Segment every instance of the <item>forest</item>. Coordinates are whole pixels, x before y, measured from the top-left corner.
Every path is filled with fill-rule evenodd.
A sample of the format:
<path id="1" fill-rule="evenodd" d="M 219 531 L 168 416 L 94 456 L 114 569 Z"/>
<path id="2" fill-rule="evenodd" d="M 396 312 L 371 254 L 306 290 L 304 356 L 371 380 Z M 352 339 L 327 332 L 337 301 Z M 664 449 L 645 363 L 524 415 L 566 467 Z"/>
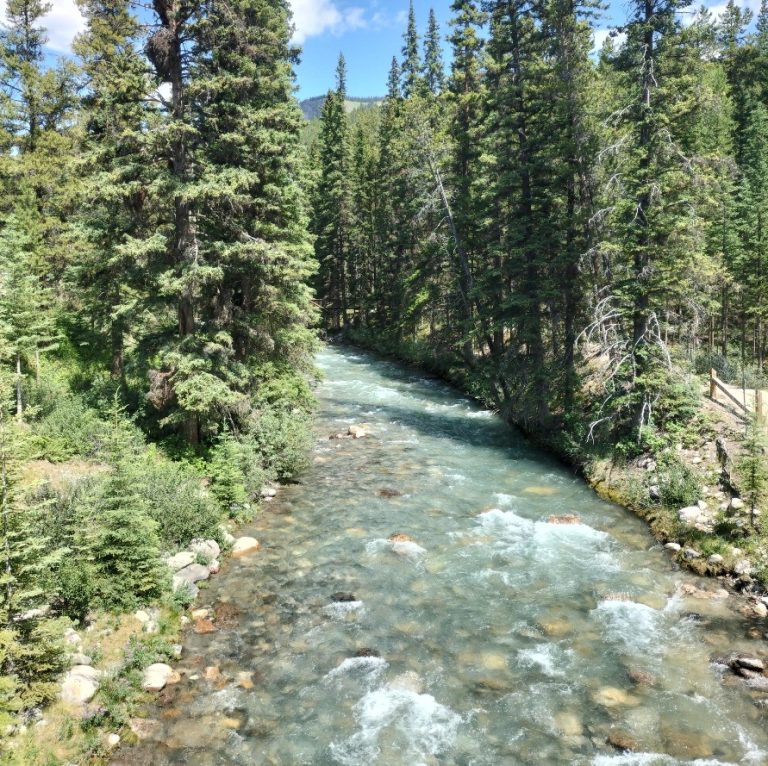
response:
<path id="1" fill-rule="evenodd" d="M 9 0 L 0 38 L 0 567 L 0 731 L 23 733 L 56 698 L 68 662 L 67 631 L 159 603 L 164 615 L 159 634 L 133 639 L 93 718 L 79 724 L 77 746 L 86 763 L 106 755 L 99 728 L 125 730 L 144 664 L 173 657 L 172 638 L 195 594 L 173 586 L 164 559 L 201 537 L 227 544 L 232 527 L 257 515 L 265 489 L 304 470 L 312 440 L 314 359 L 319 337 L 338 337 L 435 371 L 576 463 L 602 455 L 621 462 L 651 455 L 666 466 L 661 500 L 671 506 L 695 502 L 699 484 L 673 448 L 711 429 L 700 409 L 700 376 L 714 369 L 725 382 L 751 389 L 768 388 L 768 0 L 755 17 L 732 0 L 718 17 L 678 0 L 631 0 L 627 19 L 593 52 L 595 25 L 603 8 L 594 0 L 454 0 L 449 30 L 441 30 L 432 12 L 422 34 L 412 3 L 402 52 L 393 57 L 385 97 L 349 112 L 344 55 L 318 119 L 308 125 L 296 99 L 290 3 L 284 0 L 78 0 L 86 25 L 70 56 L 53 63 L 46 54 L 45 0 Z M 751 534 L 768 489 L 764 432 L 757 421 L 745 426 L 738 490 L 749 500 Z"/>
<path id="2" fill-rule="evenodd" d="M 766 225 L 768 121 L 768 4 L 763 2 L 757 18 L 731 0 L 719 18 L 679 1 L 632 2 L 627 20 L 608 35 L 599 53 L 593 56 L 594 22 L 602 10 L 596 2 L 479 2 L 456 0 L 447 36 L 451 52 L 450 72 L 443 66 L 442 33 L 432 12 L 422 39 L 412 6 L 401 57 L 394 57 L 382 108 L 347 115 L 339 106 L 346 92 L 345 61 L 340 58 L 336 86 L 324 105 L 321 134 L 312 146 L 314 191 L 313 222 L 325 324 L 362 341 L 371 340 L 451 374 L 480 396 L 508 410 L 529 429 L 564 430 L 576 446 L 586 440 L 641 453 L 675 423 L 688 419 L 697 393 L 688 391 L 684 372 L 716 370 L 727 381 L 751 388 L 765 387 L 768 283 Z"/>
<path id="3" fill-rule="evenodd" d="M 0 181 L 3 190 L 0 211 L 0 522 L 2 526 L 0 593 L 0 729 L 36 713 L 58 694 L 57 679 L 68 665 L 63 636 L 66 627 L 98 612 L 118 614 L 164 598 L 171 609 L 190 603 L 187 592 L 171 592 L 171 578 L 160 558 L 197 538 L 222 539 L 224 521 L 252 518 L 266 481 L 288 478 L 305 463 L 309 437 L 314 308 L 309 281 L 314 269 L 300 132 L 304 121 L 293 93 L 295 56 L 286 3 L 252 0 L 223 3 L 159 0 L 141 15 L 128 0 L 83 0 L 86 31 L 75 40 L 75 55 L 52 65 L 45 55 L 44 0 L 9 0 L 0 43 Z"/>

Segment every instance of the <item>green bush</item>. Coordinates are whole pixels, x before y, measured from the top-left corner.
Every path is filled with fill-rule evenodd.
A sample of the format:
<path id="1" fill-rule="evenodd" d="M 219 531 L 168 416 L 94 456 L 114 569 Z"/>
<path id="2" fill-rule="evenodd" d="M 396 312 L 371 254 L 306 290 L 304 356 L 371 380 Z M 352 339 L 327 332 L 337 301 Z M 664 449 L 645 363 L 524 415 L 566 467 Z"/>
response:
<path id="1" fill-rule="evenodd" d="M 221 514 L 214 499 L 204 486 L 201 474 L 188 464 L 170 461 L 151 448 L 137 460 L 131 470 L 131 476 L 137 493 L 143 499 L 149 516 L 155 521 L 162 546 L 167 549 L 175 549 L 186 545 L 194 538 L 218 538 Z"/>
<path id="2" fill-rule="evenodd" d="M 312 444 L 312 433 L 307 414 L 299 410 L 266 409 L 261 412 L 254 422 L 249 433 L 244 440 L 260 456 L 261 462 L 268 476 L 283 480 L 290 479 L 306 467 L 308 463 L 308 452 Z"/>
<path id="3" fill-rule="evenodd" d="M 672 508 L 681 508 L 695 504 L 700 497 L 701 487 L 700 479 L 696 471 L 679 460 L 675 455 L 670 454 L 661 457 L 658 468 L 660 499 L 663 505 Z"/>
<path id="4" fill-rule="evenodd" d="M 34 426 L 35 435 L 34 439 L 36 450 L 40 456 L 53 462 L 61 462 L 76 456 L 88 458 L 98 454 L 103 447 L 107 426 L 94 410 L 87 408 L 77 396 L 69 394 L 60 397 L 55 404 Z"/>

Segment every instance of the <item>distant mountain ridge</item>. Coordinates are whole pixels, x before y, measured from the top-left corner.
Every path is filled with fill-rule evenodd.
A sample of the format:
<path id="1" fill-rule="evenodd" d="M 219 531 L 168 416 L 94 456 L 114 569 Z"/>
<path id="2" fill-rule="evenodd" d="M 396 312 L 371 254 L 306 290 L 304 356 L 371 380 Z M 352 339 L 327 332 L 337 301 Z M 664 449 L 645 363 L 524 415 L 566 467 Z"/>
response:
<path id="1" fill-rule="evenodd" d="M 319 117 L 326 98 L 325 95 L 302 100 L 300 105 L 306 119 L 310 121 Z M 363 98 L 353 97 L 347 97 L 345 103 L 345 107 L 348 114 L 362 107 L 379 104 L 383 101 L 383 97 L 367 97 Z"/>

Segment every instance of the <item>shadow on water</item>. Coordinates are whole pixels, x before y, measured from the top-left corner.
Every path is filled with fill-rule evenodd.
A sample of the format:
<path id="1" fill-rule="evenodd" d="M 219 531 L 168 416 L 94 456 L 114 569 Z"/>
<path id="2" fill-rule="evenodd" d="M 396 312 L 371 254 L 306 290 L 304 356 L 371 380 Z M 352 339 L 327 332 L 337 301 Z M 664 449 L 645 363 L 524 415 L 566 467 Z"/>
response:
<path id="1" fill-rule="evenodd" d="M 522 434 L 495 417 L 468 419 L 466 411 L 459 411 L 453 415 L 412 409 L 393 405 L 378 403 L 370 406 L 376 411 L 377 418 L 383 418 L 392 423 L 415 431 L 424 436 L 449 439 L 458 443 L 485 449 L 492 449 L 510 460 L 518 460 L 529 456 L 534 450 Z M 355 400 L 329 397 L 324 400 L 343 412 L 351 412 L 361 407 Z M 533 459 L 538 459 L 540 455 L 535 455 Z"/>

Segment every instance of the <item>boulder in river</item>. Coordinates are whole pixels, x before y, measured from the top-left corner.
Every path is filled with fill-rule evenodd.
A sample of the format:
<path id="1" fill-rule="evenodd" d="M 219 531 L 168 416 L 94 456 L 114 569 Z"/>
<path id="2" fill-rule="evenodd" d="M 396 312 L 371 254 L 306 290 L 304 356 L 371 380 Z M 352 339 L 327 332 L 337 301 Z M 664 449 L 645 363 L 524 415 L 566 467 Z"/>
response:
<path id="1" fill-rule="evenodd" d="M 357 601 L 356 595 L 346 592 L 337 592 L 331 595 L 331 601 L 337 603 L 349 603 Z"/>
<path id="2" fill-rule="evenodd" d="M 731 664 L 734 669 L 741 668 L 756 672 L 762 673 L 765 669 L 765 663 L 760 658 L 749 656 L 739 656 L 734 659 Z"/>
<path id="3" fill-rule="evenodd" d="M 370 435 L 370 431 L 368 427 L 364 425 L 351 425 L 348 430 L 348 435 L 354 439 L 358 439 L 366 437 Z"/>
<path id="4" fill-rule="evenodd" d="M 236 558 L 242 557 L 259 550 L 260 544 L 255 538 L 245 536 L 236 539 L 232 547 L 232 556 Z"/>
<path id="5" fill-rule="evenodd" d="M 414 542 L 412 538 L 408 535 L 403 533 L 394 533 L 388 537 L 389 542 L 397 543 Z"/>
<path id="6" fill-rule="evenodd" d="M 576 514 L 567 514 L 563 515 L 552 515 L 548 517 L 547 522 L 548 524 L 557 525 L 576 525 L 582 523 L 581 517 Z"/>

